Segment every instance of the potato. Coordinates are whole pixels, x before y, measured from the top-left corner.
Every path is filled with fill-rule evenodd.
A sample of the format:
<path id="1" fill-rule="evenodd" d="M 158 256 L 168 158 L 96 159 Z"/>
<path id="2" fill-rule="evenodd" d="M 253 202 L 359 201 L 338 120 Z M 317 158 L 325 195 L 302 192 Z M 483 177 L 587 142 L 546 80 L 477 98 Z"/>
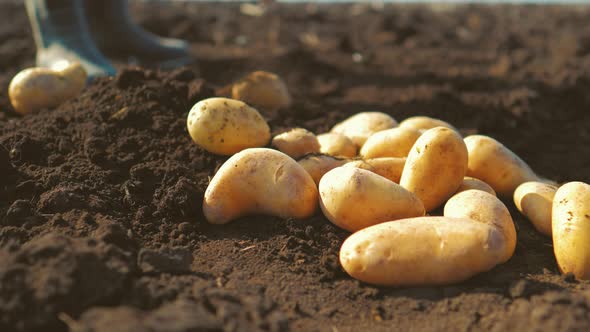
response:
<path id="1" fill-rule="evenodd" d="M 410 217 L 423 216 L 425 212 L 422 204 L 416 196 L 393 182 L 385 178 L 366 170 L 355 168 L 338 167 L 325 174 L 321 179 L 319 184 L 320 200 L 320 206 L 325 216 L 334 224 L 349 231 L 353 232 L 382 222 Z"/>
<path id="2" fill-rule="evenodd" d="M 468 150 L 469 156 L 467 175 L 473 177 L 477 178 L 489 184 L 495 190 L 498 195 L 505 197 L 512 197 L 515 189 L 522 183 L 532 181 L 540 181 L 537 176 L 526 163 L 510 150 L 500 143 L 491 137 L 480 135 L 473 135 L 465 138 L 464 140 Z"/>
<path id="3" fill-rule="evenodd" d="M 413 145 L 421 135 L 422 133 L 416 130 L 412 129 L 397 127 L 378 132 L 370 136 L 362 147 L 359 154 L 363 159 L 383 157 L 407 157 L 407 156 Z"/>
<path id="4" fill-rule="evenodd" d="M 260 147 L 264 146 L 270 141 L 270 128 L 258 111 L 241 101 L 225 98 L 208 98 L 195 104 L 188 114 L 187 125 L 189 133 L 194 142 L 209 152 L 221 155 L 231 155 L 247 148 Z"/>
<path id="5" fill-rule="evenodd" d="M 10 83 L 8 92 L 10 101 L 16 112 L 22 115 L 42 109 L 55 107 L 70 99 L 79 95 L 86 85 L 87 75 L 83 67 L 77 62 L 71 63 L 65 60 L 52 69 L 38 67 L 25 69 L 17 74 Z"/>
<path id="6" fill-rule="evenodd" d="M 296 162 L 284 153 L 275 150 L 263 148 L 253 148 L 241 151 L 230 158 L 223 164 L 211 181 L 204 194 L 203 207 L 203 212 L 208 222 L 214 224 L 224 224 L 242 216 L 256 214 L 261 214 L 277 216 L 283 218 L 305 218 L 311 216 L 317 208 L 318 200 L 318 190 L 311 176 Z"/>
<path id="7" fill-rule="evenodd" d="M 344 135 L 350 138 L 357 147 L 360 147 L 364 144 L 368 137 L 377 132 L 397 126 L 397 121 L 387 114 L 379 112 L 362 112 L 354 115 L 335 125 L 331 130 L 331 132 Z"/>
<path id="8" fill-rule="evenodd" d="M 399 127 L 408 129 L 412 129 L 417 130 L 422 132 L 436 127 L 445 127 L 459 132 L 455 127 L 448 123 L 439 119 L 429 117 L 425 116 L 416 116 L 405 119 L 399 125 Z"/>
<path id="9" fill-rule="evenodd" d="M 465 176 L 459 188 L 457 189 L 456 194 L 463 191 L 472 190 L 480 190 L 491 194 L 495 196 L 496 196 L 496 194 L 492 187 L 490 186 L 486 183 L 478 179 L 471 177 Z"/>
<path id="10" fill-rule="evenodd" d="M 477 274 L 491 269 L 501 261 L 505 252 L 505 238 L 496 227 L 468 219 L 441 217 L 420 217 L 382 223 L 361 230 L 353 234 L 345 240 L 340 250 L 340 262 L 345 271 L 354 278 L 372 284 L 387 286 L 416 286 L 449 284 L 463 281 Z"/>
<path id="11" fill-rule="evenodd" d="M 406 160 L 406 158 L 396 158 L 388 157 L 390 158 L 383 157 L 385 158 L 375 158 L 363 160 L 355 160 L 347 163 L 342 167 L 353 167 L 368 170 L 372 172 L 382 176 L 398 184 L 399 184 L 401 176 Z"/>
<path id="12" fill-rule="evenodd" d="M 316 184 L 319 185 L 319 182 L 323 175 L 334 168 L 339 167 L 347 163 L 348 161 L 344 159 L 335 158 L 331 156 L 325 155 L 310 155 L 305 157 L 297 162 L 309 173 Z"/>
<path id="13" fill-rule="evenodd" d="M 284 81 L 276 74 L 264 71 L 255 71 L 233 84 L 231 90 L 231 95 L 233 99 L 239 100 L 264 110 L 269 110 L 271 111 L 290 107 L 292 100 Z"/>
<path id="14" fill-rule="evenodd" d="M 357 155 L 357 148 L 355 144 L 347 137 L 341 134 L 333 133 L 325 133 L 317 136 L 320 146 L 320 152 L 324 154 L 339 157 L 352 158 Z"/>
<path id="15" fill-rule="evenodd" d="M 514 203 L 518 210 L 531 221 L 534 227 L 541 233 L 550 236 L 552 235 L 552 228 L 551 224 L 553 199 L 558 188 L 555 186 L 550 184 L 539 182 L 525 182 L 516 188 L 514 195 Z"/>
<path id="16" fill-rule="evenodd" d="M 400 185 L 417 195 L 422 201 L 427 211 L 431 211 L 439 206 L 453 194 L 458 189 L 462 182 L 467 168 L 467 150 L 461 136 L 454 130 L 443 127 L 438 127 L 426 130 L 414 145 L 407 158 L 400 181 Z"/>
<path id="17" fill-rule="evenodd" d="M 559 268 L 562 273 L 572 273 L 579 279 L 586 280 L 590 279 L 590 185 L 582 182 L 571 182 L 565 184 L 558 189 L 554 196 L 552 208 L 552 233 L 554 252 L 557 262 Z"/>
<path id="18" fill-rule="evenodd" d="M 277 149 L 295 159 L 311 153 L 319 153 L 320 149 L 320 144 L 315 134 L 303 128 L 295 128 L 280 134 L 274 137 L 271 142 L 271 146 Z"/>
<path id="19" fill-rule="evenodd" d="M 510 214 L 507 208 L 496 196 L 480 190 L 467 190 L 453 196 L 444 206 L 444 216 L 451 218 L 465 218 L 490 225 L 495 227 L 502 233 L 505 238 L 505 252 L 500 261 L 502 263 L 510 259 L 512 256 L 516 247 L 517 238 L 514 223 Z"/>

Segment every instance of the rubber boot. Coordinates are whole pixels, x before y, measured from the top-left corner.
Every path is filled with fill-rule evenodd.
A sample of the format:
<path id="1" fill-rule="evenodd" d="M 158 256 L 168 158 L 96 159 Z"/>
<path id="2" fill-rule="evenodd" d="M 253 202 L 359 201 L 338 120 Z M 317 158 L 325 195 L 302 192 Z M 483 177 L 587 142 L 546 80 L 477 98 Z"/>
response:
<path id="1" fill-rule="evenodd" d="M 116 57 L 132 57 L 137 59 L 142 65 L 155 66 L 162 68 L 171 68 L 188 64 L 193 61 L 189 53 L 189 46 L 187 42 L 177 39 L 159 37 L 145 30 L 133 21 L 129 12 L 128 0 L 105 0 L 101 1 L 87 1 L 87 14 L 90 24 L 90 28 L 99 48 L 108 55 Z"/>
<path id="2" fill-rule="evenodd" d="M 56 64 L 64 60 L 80 62 L 85 69 L 90 80 L 100 76 L 111 76 L 115 74 L 116 70 L 97 48 L 90 34 L 85 16 L 83 0 L 25 0 L 25 3 L 37 49 L 36 61 L 38 66 L 51 68 Z"/>

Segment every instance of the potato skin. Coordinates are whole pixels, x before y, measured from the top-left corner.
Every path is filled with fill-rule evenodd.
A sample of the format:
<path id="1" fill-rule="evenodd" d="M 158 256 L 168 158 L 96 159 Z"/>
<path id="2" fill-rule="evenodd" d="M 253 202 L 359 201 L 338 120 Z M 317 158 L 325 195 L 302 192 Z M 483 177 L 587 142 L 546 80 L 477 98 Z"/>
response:
<path id="1" fill-rule="evenodd" d="M 307 154 L 318 153 L 320 149 L 320 144 L 315 134 L 303 128 L 294 128 L 290 130 L 274 137 L 271 142 L 271 146 L 295 159 L 299 158 Z"/>
<path id="2" fill-rule="evenodd" d="M 187 125 L 189 133 L 194 142 L 209 152 L 221 155 L 231 155 L 247 148 L 261 147 L 266 145 L 270 139 L 270 128 L 259 112 L 241 101 L 225 98 L 208 98 L 195 104 L 189 113 L 187 120 Z"/>
<path id="3" fill-rule="evenodd" d="M 565 184 L 558 189 L 553 200 L 552 211 L 552 233 L 554 252 L 557 262 L 559 268 L 562 273 L 572 273 L 579 279 L 586 280 L 590 279 L 590 185 L 582 182 L 571 182 Z"/>
<path id="4" fill-rule="evenodd" d="M 490 186 L 486 183 L 478 179 L 471 177 L 465 176 L 459 188 L 457 189 L 456 194 L 463 191 L 472 190 L 480 190 L 496 196 L 496 194 L 492 187 Z"/>
<path id="5" fill-rule="evenodd" d="M 382 223 L 358 231 L 345 240 L 340 250 L 340 262 L 345 271 L 354 278 L 372 284 L 386 286 L 415 286 L 452 284 L 465 280 L 481 272 L 488 271 L 500 262 L 505 251 L 505 238 L 496 227 L 468 219 L 441 217 L 420 217 Z"/>
<path id="6" fill-rule="evenodd" d="M 357 148 L 355 144 L 346 136 L 341 134 L 335 133 L 325 133 L 317 136 L 320 146 L 320 153 L 337 157 L 354 158 L 357 154 Z"/>
<path id="7" fill-rule="evenodd" d="M 55 107 L 72 98 L 76 97 L 85 88 L 87 76 L 85 71 L 79 63 L 71 63 L 59 70 L 38 67 L 25 69 L 17 74 L 10 83 L 8 92 L 11 103 L 16 112 L 23 115 L 29 113 L 45 108 L 50 108 Z"/>
<path id="8" fill-rule="evenodd" d="M 531 221 L 536 230 L 543 234 L 550 236 L 552 235 L 552 228 L 551 223 L 553 199 L 558 188 L 553 185 L 545 183 L 532 181 L 534 182 L 526 182 L 517 187 L 514 193 L 514 202 L 517 209 Z"/>
<path id="9" fill-rule="evenodd" d="M 334 168 L 339 167 L 347 163 L 348 161 L 344 159 L 339 159 L 331 156 L 325 155 L 310 155 L 298 160 L 298 163 L 309 173 L 316 184 L 319 185 L 319 182 L 323 175 Z"/>
<path id="10" fill-rule="evenodd" d="M 331 130 L 331 132 L 344 135 L 350 138 L 357 147 L 361 147 L 364 144 L 368 137 L 377 132 L 397 126 L 397 121 L 392 117 L 385 113 L 379 112 L 361 112 L 350 117 L 335 125 Z"/>
<path id="11" fill-rule="evenodd" d="M 503 235 L 505 239 L 505 250 L 500 262 L 503 263 L 510 259 L 514 253 L 516 246 L 517 238 L 516 231 L 513 220 L 507 207 L 495 196 L 480 190 L 466 190 L 455 195 L 445 204 L 443 213 L 445 217 L 456 218 L 465 218 L 496 227 Z"/>
<path id="12" fill-rule="evenodd" d="M 349 231 L 353 232 L 375 224 L 387 221 L 411 217 L 423 216 L 425 212 L 421 201 L 413 194 L 388 179 L 366 170 L 356 168 L 338 167 L 325 174 L 320 181 L 319 187 L 320 197 L 320 206 L 325 216 L 334 224 Z"/>
<path id="13" fill-rule="evenodd" d="M 377 174 L 386 178 L 389 180 L 399 184 L 402 173 L 406 162 L 406 158 L 382 157 L 384 158 L 376 158 L 361 160 L 354 160 L 347 163 L 342 167 L 353 167 L 367 170 Z"/>
<path id="14" fill-rule="evenodd" d="M 284 153 L 272 149 L 260 148 L 254 148 L 241 151 L 230 158 L 225 162 L 214 176 L 206 190 L 203 201 L 203 212 L 208 222 L 214 224 L 224 224 L 243 216 L 253 214 L 263 214 L 276 216 L 284 218 L 305 218 L 310 216 L 316 211 L 318 203 L 318 193 L 316 185 L 310 175 L 296 162 Z"/>
<path id="15" fill-rule="evenodd" d="M 427 211 L 431 211 L 439 206 L 453 194 L 454 194 L 461 184 L 467 169 L 467 150 L 462 138 L 457 132 L 445 127 L 438 127 L 428 130 L 417 140 L 407 158 L 400 181 L 400 185 L 417 195 L 422 201 Z"/>
<path id="16" fill-rule="evenodd" d="M 539 181 L 539 178 L 525 162 L 502 144 L 491 137 L 480 135 L 474 135 L 464 138 L 469 154 L 469 158 L 467 174 L 469 176 L 477 178 L 489 184 L 496 192 L 500 196 L 512 198 L 515 189 L 522 183 L 532 181 Z"/>
<path id="17" fill-rule="evenodd" d="M 406 119 L 399 123 L 399 127 L 404 128 L 412 129 L 420 131 L 425 131 L 437 127 L 445 127 L 459 132 L 456 128 L 447 122 L 435 118 L 424 116 L 415 116 Z"/>
<path id="18" fill-rule="evenodd" d="M 249 74 L 232 85 L 231 92 L 232 98 L 260 108 L 260 109 L 272 111 L 284 108 L 288 108 L 291 104 L 292 100 L 286 85 L 282 79 L 276 74 L 264 71 L 256 71 Z"/>
<path id="19" fill-rule="evenodd" d="M 363 159 L 385 157 L 389 157 L 406 158 L 412 147 L 422 133 L 414 129 L 397 127 L 378 132 L 370 136 L 362 147 L 359 154 Z"/>

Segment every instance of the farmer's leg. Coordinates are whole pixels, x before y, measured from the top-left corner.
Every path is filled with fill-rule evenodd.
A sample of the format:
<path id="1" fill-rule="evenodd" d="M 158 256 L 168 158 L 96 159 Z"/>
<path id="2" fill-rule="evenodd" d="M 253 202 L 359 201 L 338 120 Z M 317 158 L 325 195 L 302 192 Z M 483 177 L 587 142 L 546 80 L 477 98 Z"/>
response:
<path id="1" fill-rule="evenodd" d="M 90 34 L 84 12 L 84 0 L 24 0 L 27 10 L 37 49 L 37 66 L 50 67 L 61 60 L 78 61 L 83 65 L 90 77 L 115 75 L 116 70 L 96 47 Z"/>
<path id="2" fill-rule="evenodd" d="M 108 55 L 127 57 L 131 56 L 137 58 L 142 64 L 157 65 L 161 67 L 173 67 L 183 65 L 192 62 L 192 58 L 189 53 L 188 44 L 184 41 L 176 39 L 159 37 L 141 28 L 138 24 L 134 23 L 130 15 L 127 0 L 87 0 L 87 14 L 90 24 L 90 28 L 99 48 Z"/>

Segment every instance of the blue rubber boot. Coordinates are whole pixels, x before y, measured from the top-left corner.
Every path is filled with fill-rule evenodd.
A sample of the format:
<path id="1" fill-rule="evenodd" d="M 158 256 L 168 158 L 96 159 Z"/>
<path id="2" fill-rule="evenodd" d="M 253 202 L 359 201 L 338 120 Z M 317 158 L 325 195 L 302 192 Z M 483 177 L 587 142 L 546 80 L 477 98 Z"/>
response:
<path id="1" fill-rule="evenodd" d="M 24 0 L 27 10 L 37 49 L 36 62 L 39 67 L 50 67 L 64 60 L 80 62 L 87 72 L 89 79 L 102 76 L 111 76 L 115 74 L 116 70 L 97 48 L 90 34 L 85 16 L 83 0 Z"/>
<path id="2" fill-rule="evenodd" d="M 140 64 L 148 66 L 156 66 L 162 68 L 171 68 L 185 65 L 194 61 L 189 52 L 189 44 L 183 40 L 159 37 L 145 30 L 135 23 L 130 15 L 127 0 L 103 0 L 101 1 L 88 1 L 86 10 L 92 35 L 101 51 L 110 56 L 127 58 L 131 57 L 136 59 Z"/>

